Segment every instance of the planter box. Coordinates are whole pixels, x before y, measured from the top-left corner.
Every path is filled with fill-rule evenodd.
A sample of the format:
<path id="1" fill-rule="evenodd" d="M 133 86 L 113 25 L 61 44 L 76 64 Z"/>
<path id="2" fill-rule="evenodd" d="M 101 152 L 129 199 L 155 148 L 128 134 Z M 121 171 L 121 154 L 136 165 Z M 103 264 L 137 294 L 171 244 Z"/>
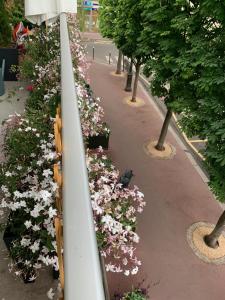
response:
<path id="1" fill-rule="evenodd" d="M 4 58 L 5 60 L 5 71 L 4 80 L 7 81 L 17 81 L 17 79 L 16 74 L 11 72 L 11 70 L 10 70 L 12 65 L 17 65 L 18 67 L 19 57 L 18 48 L 0 48 L 0 63 Z"/>
<path id="2" fill-rule="evenodd" d="M 97 136 L 92 136 L 88 138 L 87 148 L 88 147 L 90 149 L 96 149 L 100 146 L 102 146 L 103 149 L 107 150 L 109 146 L 109 135 L 105 136 L 107 135 L 99 135 Z"/>

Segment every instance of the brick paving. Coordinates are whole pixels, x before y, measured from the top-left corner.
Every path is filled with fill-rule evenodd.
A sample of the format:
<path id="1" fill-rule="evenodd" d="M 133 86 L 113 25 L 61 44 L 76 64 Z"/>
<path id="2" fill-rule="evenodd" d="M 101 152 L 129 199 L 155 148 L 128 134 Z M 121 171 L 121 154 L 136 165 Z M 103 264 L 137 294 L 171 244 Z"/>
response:
<path id="1" fill-rule="evenodd" d="M 205 263 L 195 256 L 187 243 L 186 236 L 187 230 L 191 224 L 200 221 L 215 223 L 221 212 L 221 208 L 213 196 L 186 154 L 187 150 L 170 131 L 167 139 L 176 149 L 176 156 L 170 160 L 158 160 L 147 155 L 144 151 L 143 146 L 146 141 L 157 139 L 162 125 L 162 119 L 152 100 L 140 85 L 137 93 L 145 102 L 145 106 L 134 108 L 125 104 L 123 100 L 128 94 L 123 91 L 126 79 L 110 75 L 112 67 L 92 61 L 89 72 L 90 82 L 95 94 L 102 98 L 102 105 L 105 111 L 105 119 L 110 126 L 112 132 L 110 138 L 110 155 L 113 161 L 121 171 L 128 168 L 133 169 L 135 176 L 132 183 L 138 185 L 144 193 L 147 204 L 143 214 L 138 217 L 138 232 L 141 238 L 137 251 L 143 263 L 139 274 L 131 278 L 116 274 L 108 274 L 109 284 L 111 293 L 116 290 L 123 290 L 129 289 L 143 279 L 151 285 L 150 300 L 204 300 L 225 299 L 224 292 L 225 265 L 217 266 Z"/>

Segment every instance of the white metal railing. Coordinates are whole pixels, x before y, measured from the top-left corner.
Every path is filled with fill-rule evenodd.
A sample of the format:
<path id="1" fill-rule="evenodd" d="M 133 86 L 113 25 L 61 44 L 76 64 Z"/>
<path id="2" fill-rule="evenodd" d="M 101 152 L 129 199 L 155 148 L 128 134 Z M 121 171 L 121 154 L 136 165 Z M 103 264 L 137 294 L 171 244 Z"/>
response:
<path id="1" fill-rule="evenodd" d="M 64 244 L 65 296 L 65 300 L 101 300 L 105 299 L 98 251 L 95 232 L 89 191 L 88 178 L 85 160 L 85 155 L 81 127 L 73 74 L 71 53 L 69 43 L 69 38 L 67 22 L 65 13 L 61 13 L 60 18 L 61 67 L 61 79 L 62 119 L 63 125 L 62 129 L 63 145 L 63 155 L 62 159 L 63 167 L 63 226 Z"/>

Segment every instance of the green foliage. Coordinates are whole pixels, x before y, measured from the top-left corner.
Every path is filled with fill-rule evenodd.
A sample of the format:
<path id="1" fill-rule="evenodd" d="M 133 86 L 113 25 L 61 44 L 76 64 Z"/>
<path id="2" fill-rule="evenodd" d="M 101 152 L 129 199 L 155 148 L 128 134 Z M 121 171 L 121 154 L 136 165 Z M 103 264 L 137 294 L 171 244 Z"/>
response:
<path id="1" fill-rule="evenodd" d="M 0 47 L 5 47 L 9 45 L 11 41 L 12 35 L 12 31 L 9 22 L 9 17 L 8 12 L 6 9 L 5 4 L 5 0 L 0 0 L 0 23 L 1 21 L 0 30 Z"/>
<path id="2" fill-rule="evenodd" d="M 9 15 L 10 23 L 14 26 L 21 22 L 23 22 L 24 26 L 28 26 L 26 25 L 31 24 L 25 19 L 24 14 L 25 16 L 24 5 L 24 1 L 22 0 L 15 0 L 9 10 Z"/>
<path id="3" fill-rule="evenodd" d="M 100 3 L 99 16 L 99 25 L 102 36 L 111 39 L 113 39 L 114 35 L 114 30 L 116 14 L 117 1 L 115 0 L 100 0 L 99 3 Z"/>
<path id="4" fill-rule="evenodd" d="M 144 73 L 148 76 L 153 75 L 153 79 L 151 83 L 151 89 L 153 94 L 159 97 L 163 97 L 167 106 L 178 112 L 182 110 L 180 102 L 186 103 L 193 100 L 193 93 L 188 85 L 186 78 L 182 76 L 177 61 L 186 45 L 186 41 L 185 37 L 186 31 L 186 27 L 179 31 L 176 26 L 180 28 L 178 24 L 182 18 L 186 18 L 189 7 L 184 5 L 185 1 L 160 1 L 154 0 L 150 1 L 146 0 L 141 0 L 142 7 L 145 7 L 142 14 L 143 22 L 143 29 L 141 37 L 141 47 L 145 48 L 145 51 L 151 53 L 151 57 L 147 62 L 144 68 Z"/>
<path id="5" fill-rule="evenodd" d="M 146 295 L 144 295 L 141 289 L 135 289 L 134 291 L 126 293 L 121 299 L 122 300 L 145 300 L 147 299 Z"/>
<path id="6" fill-rule="evenodd" d="M 140 47 L 140 43 L 139 41 L 141 33 L 143 29 L 142 18 L 142 14 L 143 8 L 141 5 L 140 1 L 130 0 L 101 0 L 100 3 L 101 6 L 100 11 L 100 29 L 103 36 L 113 39 L 116 45 L 123 53 L 125 55 L 132 58 L 134 63 L 141 65 L 146 61 L 149 56 L 149 52 L 145 52 L 145 48 Z"/>
<path id="7" fill-rule="evenodd" d="M 116 16 L 115 25 L 114 41 L 118 48 L 122 50 L 123 54 L 129 57 L 132 57 L 134 63 L 141 65 L 145 63 L 150 56 L 150 52 L 145 50 L 147 49 L 141 46 L 140 41 L 141 34 L 143 30 L 143 21 L 142 14 L 143 8 L 140 1 L 130 0 L 119 0 L 117 4 L 117 12 Z"/>
<path id="8" fill-rule="evenodd" d="M 177 61 L 182 75 L 188 82 L 189 88 L 194 89 L 195 99 L 195 105 L 189 106 L 189 114 L 182 116 L 181 123 L 189 130 L 194 128 L 193 133 L 208 140 L 204 154 L 205 158 L 205 162 L 210 178 L 209 186 L 220 201 L 224 202 L 225 198 L 225 145 L 224 141 L 225 137 L 225 106 L 224 102 L 225 92 L 224 88 L 225 82 L 224 71 L 225 73 L 225 35 L 224 31 L 225 23 L 225 17 L 222 12 L 225 8 L 225 3 L 212 0 L 196 1 L 191 13 L 187 18 L 182 20 L 182 26 L 187 28 L 185 49 Z"/>

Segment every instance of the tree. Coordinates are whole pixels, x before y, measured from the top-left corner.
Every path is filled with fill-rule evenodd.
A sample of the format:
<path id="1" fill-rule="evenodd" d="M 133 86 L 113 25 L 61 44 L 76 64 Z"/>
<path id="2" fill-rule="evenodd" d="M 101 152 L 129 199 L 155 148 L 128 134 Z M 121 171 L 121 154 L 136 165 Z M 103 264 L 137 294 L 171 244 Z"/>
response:
<path id="1" fill-rule="evenodd" d="M 141 67 L 146 61 L 149 56 L 149 53 L 146 53 L 140 46 L 139 40 L 143 29 L 142 18 L 142 12 L 143 8 L 140 1 L 132 0 L 118 0 L 117 3 L 117 10 L 115 26 L 114 41 L 118 48 L 122 50 L 123 54 L 132 59 L 133 64 L 135 65 L 136 71 L 134 83 L 133 88 L 133 92 L 131 101 L 135 102 L 136 100 L 137 88 L 140 70 Z"/>
<path id="2" fill-rule="evenodd" d="M 214 0 L 203 0 L 201 1 L 195 1 L 192 5 L 193 14 L 188 18 L 182 20 L 182 25 L 188 27 L 186 43 L 186 48 L 181 55 L 178 62 L 183 75 L 194 90 L 195 98 L 195 102 L 187 108 L 182 116 L 181 123 L 185 129 L 190 128 L 189 133 L 195 134 L 207 139 L 206 147 L 204 151 L 205 164 L 210 177 L 209 186 L 219 201 L 225 202 L 225 105 L 224 101 L 225 95 L 225 79 L 224 75 L 225 71 L 225 17 L 224 15 L 225 3 Z M 218 247 L 218 240 L 225 226 L 225 210 L 221 215 L 213 231 L 208 235 L 204 239 L 208 246 L 214 248 Z M 180 62 L 184 61 L 181 57 L 185 57 L 185 64 Z"/>
<path id="3" fill-rule="evenodd" d="M 12 35 L 11 30 L 9 23 L 9 17 L 8 13 L 6 9 L 5 2 L 4 0 L 0 0 L 0 18 L 1 22 L 0 31 L 0 46 L 8 46 L 11 40 Z"/>
<path id="4" fill-rule="evenodd" d="M 178 0 L 180 1 L 174 0 L 169 1 L 165 0 L 157 1 L 159 0 L 141 0 L 142 6 L 144 9 L 142 14 L 143 24 L 143 30 L 141 36 L 141 47 L 147 51 L 151 52 L 151 56 L 147 61 L 144 68 L 145 75 L 152 76 L 151 87 L 152 94 L 164 100 L 164 102 L 167 107 L 167 113 L 163 124 L 158 142 L 155 148 L 160 151 L 164 151 L 164 145 L 171 117 L 172 117 L 172 111 L 179 113 L 181 112 L 183 108 L 189 106 L 189 102 L 193 102 L 193 88 L 188 84 L 187 79 L 183 76 L 179 67 L 178 60 L 182 57 L 181 63 L 185 63 L 185 56 L 181 56 L 182 52 L 186 47 L 187 34 L 186 36 L 187 27 L 181 25 L 181 20 L 188 19 L 191 14 L 191 7 L 188 1 Z"/>
<path id="5" fill-rule="evenodd" d="M 114 38 L 116 13 L 117 1 L 115 0 L 100 0 L 99 19 L 99 26 L 102 36 L 107 38 L 112 39 Z M 122 52 L 120 48 L 118 48 L 119 50 L 118 54 L 118 58 L 116 70 L 115 74 L 121 74 L 122 58 Z"/>

